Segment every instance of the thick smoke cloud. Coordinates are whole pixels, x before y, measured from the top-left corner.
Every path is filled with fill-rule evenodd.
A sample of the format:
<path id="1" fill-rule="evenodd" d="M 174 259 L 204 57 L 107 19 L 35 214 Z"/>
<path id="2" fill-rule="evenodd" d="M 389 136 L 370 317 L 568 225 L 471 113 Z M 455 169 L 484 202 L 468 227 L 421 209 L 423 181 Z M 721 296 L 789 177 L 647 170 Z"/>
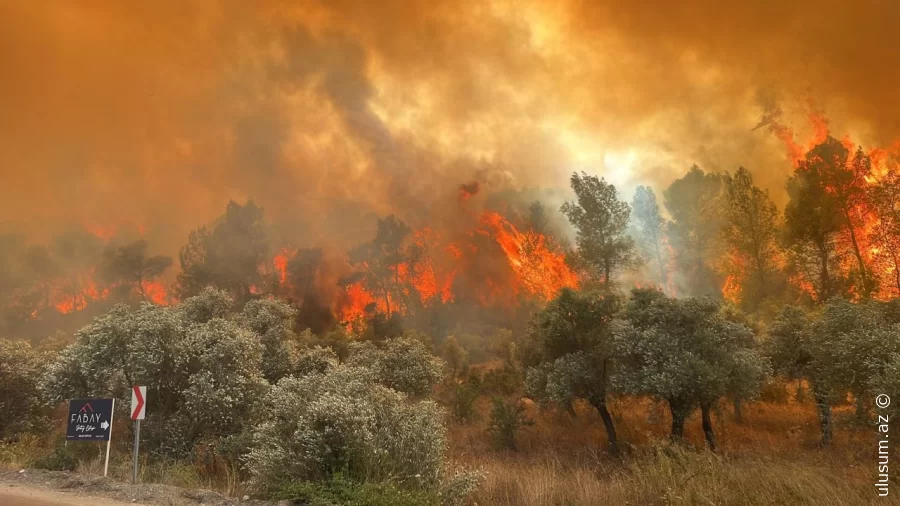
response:
<path id="1" fill-rule="evenodd" d="M 811 103 L 824 111 L 836 136 L 849 135 L 867 147 L 886 146 L 900 136 L 900 108 L 895 87 L 900 81 L 900 47 L 892 25 L 900 16 L 900 4 L 888 0 L 861 2 L 753 2 L 740 5 L 702 0 L 683 2 L 450 2 L 356 1 L 300 2 L 208 0 L 166 2 L 3 2 L 0 6 L 0 169 L 3 175 L 0 225 L 38 240 L 71 226 L 114 227 L 130 222 L 142 226 L 159 247 L 173 254 L 192 228 L 219 215 L 228 199 L 254 198 L 279 225 L 280 234 L 297 246 L 323 242 L 346 248 L 371 233 L 375 215 L 394 212 L 413 224 L 452 220 L 459 185 L 476 180 L 489 192 L 564 187 L 572 170 L 596 171 L 620 185 L 626 198 L 638 183 L 662 188 L 695 163 L 712 170 L 733 170 L 745 164 L 781 200 L 790 162 L 780 141 L 763 129 L 753 130 L 767 108 L 758 98 L 772 95 L 801 140 L 812 133 L 806 118 Z"/>

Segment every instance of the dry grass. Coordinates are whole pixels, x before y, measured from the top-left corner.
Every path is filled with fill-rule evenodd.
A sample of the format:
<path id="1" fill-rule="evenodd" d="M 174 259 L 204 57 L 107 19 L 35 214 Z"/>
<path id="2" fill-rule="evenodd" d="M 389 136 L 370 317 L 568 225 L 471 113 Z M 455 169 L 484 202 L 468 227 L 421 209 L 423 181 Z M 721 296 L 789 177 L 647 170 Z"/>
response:
<path id="1" fill-rule="evenodd" d="M 142 455 L 139 464 L 139 482 L 169 485 L 183 488 L 211 490 L 230 497 L 241 496 L 246 492 L 246 487 L 241 482 L 236 464 L 221 462 L 212 467 L 195 462 L 161 461 L 148 461 L 147 455 Z M 109 476 L 118 481 L 130 481 L 132 476 L 132 456 L 120 451 L 117 455 L 110 457 Z M 81 461 L 77 469 L 79 473 L 91 475 L 102 475 L 104 460 L 103 455 L 96 458 Z"/>
<path id="2" fill-rule="evenodd" d="M 481 465 L 488 475 L 486 481 L 473 498 L 476 504 L 491 505 L 627 505 L 729 505 L 766 506 L 777 505 L 871 505 L 876 498 L 866 473 L 856 469 L 843 469 L 813 461 L 808 462 L 749 456 L 723 457 L 664 444 L 629 457 L 626 463 L 606 465 L 572 464 L 560 460 L 498 457 L 471 463 Z M 898 504 L 887 500 L 884 504 Z"/>
<path id="3" fill-rule="evenodd" d="M 617 399 L 611 407 L 626 451 L 620 459 L 606 453 L 606 436 L 598 415 L 586 405 L 576 405 L 576 416 L 553 409 L 542 411 L 533 406 L 528 410 L 536 425 L 524 430 L 519 440 L 520 453 L 494 451 L 484 433 L 485 403 L 479 400 L 480 422 L 451 427 L 451 450 L 456 462 L 485 469 L 488 478 L 472 499 L 479 505 L 649 505 L 837 505 L 900 504 L 895 498 L 877 498 L 874 490 L 875 466 L 872 430 L 852 424 L 851 408 L 837 409 L 835 441 L 830 449 L 820 449 L 815 408 L 809 404 L 772 404 L 759 402 L 745 405 L 743 424 L 736 424 L 727 408 L 718 412 L 714 422 L 721 449 L 715 454 L 706 450 L 698 416 L 689 420 L 685 431 L 686 445 L 671 445 L 667 441 L 670 420 L 664 407 L 643 399 Z"/>
<path id="4" fill-rule="evenodd" d="M 18 470 L 27 467 L 36 459 L 51 452 L 53 446 L 44 438 L 40 438 L 33 435 L 26 435 L 14 443 L 0 443 L 0 469 L 9 470 Z"/>
<path id="5" fill-rule="evenodd" d="M 473 504 L 507 506 L 686 505 L 839 505 L 900 504 L 900 481 L 891 483 L 897 493 L 888 498 L 875 497 L 874 438 L 872 429 L 855 423 L 849 405 L 835 410 L 835 441 L 830 449 L 818 448 L 819 432 L 814 407 L 808 403 L 750 403 L 744 407 L 744 423 L 736 424 L 727 405 L 713 415 L 720 449 L 716 454 L 706 451 L 698 417 L 691 418 L 686 425 L 686 445 L 672 445 L 667 442 L 670 420 L 665 407 L 647 399 L 619 398 L 610 403 L 624 450 L 620 458 L 606 452 L 606 435 L 597 413 L 585 404 L 576 405 L 575 416 L 557 409 L 541 410 L 529 403 L 528 412 L 536 424 L 523 430 L 516 454 L 493 449 L 486 431 L 491 399 L 483 397 L 477 402 L 478 420 L 470 424 L 450 425 L 450 454 L 455 464 L 481 468 L 487 472 L 485 483 L 474 495 Z M 245 494 L 235 465 L 207 456 L 194 462 L 142 462 L 140 481 L 190 488 L 205 488 L 235 497 Z M 38 456 L 52 452 L 53 442 L 28 436 L 14 445 L 0 446 L 0 467 L 15 469 L 25 467 Z M 124 482 L 130 479 L 130 454 L 124 426 L 119 427 L 112 453 L 109 475 Z M 89 474 L 102 474 L 102 445 L 96 442 L 82 461 L 78 471 Z"/>

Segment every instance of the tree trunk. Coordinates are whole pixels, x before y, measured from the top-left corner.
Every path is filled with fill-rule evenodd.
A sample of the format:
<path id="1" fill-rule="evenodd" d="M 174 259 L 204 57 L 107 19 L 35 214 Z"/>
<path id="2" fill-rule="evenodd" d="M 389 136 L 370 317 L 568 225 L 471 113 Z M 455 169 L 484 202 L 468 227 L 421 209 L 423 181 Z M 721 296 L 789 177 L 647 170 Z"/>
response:
<path id="1" fill-rule="evenodd" d="M 742 400 L 739 396 L 735 396 L 733 400 L 733 407 L 734 419 L 736 423 L 740 424 L 743 422 L 742 413 Z"/>
<path id="2" fill-rule="evenodd" d="M 702 403 L 701 406 L 702 422 L 702 426 L 706 440 L 711 450 L 715 451 L 717 448 L 710 415 L 711 407 L 710 403 Z"/>
<path id="3" fill-rule="evenodd" d="M 598 412 L 602 418 L 607 435 L 610 449 L 614 453 L 618 453 L 617 436 L 612 417 L 607 408 L 606 402 L 605 398 L 593 403 Z"/>
<path id="4" fill-rule="evenodd" d="M 828 252 L 827 247 L 823 241 L 819 246 L 820 259 L 821 265 L 820 280 L 819 299 L 820 304 L 824 303 L 828 298 L 830 294 L 830 276 L 828 266 Z"/>
<path id="5" fill-rule="evenodd" d="M 855 403 L 856 413 L 855 411 L 856 416 L 859 421 L 865 421 L 868 417 L 868 412 L 866 404 L 862 395 L 854 393 Z"/>
<path id="6" fill-rule="evenodd" d="M 814 385 L 813 387 L 815 399 L 819 416 L 821 430 L 822 432 L 822 439 L 821 443 L 823 447 L 829 447 L 832 439 L 832 431 L 831 408 L 826 397 L 825 393 L 820 390 L 820 388 Z"/>
<path id="7" fill-rule="evenodd" d="M 900 297 L 900 258 L 894 250 L 889 248 L 889 253 L 890 253 L 893 265 L 894 278 L 894 287 L 896 290 L 896 296 Z"/>
<path id="8" fill-rule="evenodd" d="M 765 263 L 759 253 L 757 253 L 757 267 L 758 275 L 760 286 L 760 292 L 758 298 L 755 302 L 755 306 L 759 307 L 761 301 L 767 298 L 768 294 L 768 285 L 767 278 L 765 270 Z"/>
<path id="9" fill-rule="evenodd" d="M 849 214 L 849 210 L 845 208 L 844 212 L 847 223 L 854 252 L 856 258 L 860 269 L 860 275 L 862 280 L 864 293 L 864 298 L 869 298 L 871 294 L 871 289 L 866 268 L 856 236 L 854 226 Z"/>
<path id="10" fill-rule="evenodd" d="M 806 402 L 806 397 L 802 379 L 798 379 L 795 394 L 795 400 L 801 404 Z"/>
<path id="11" fill-rule="evenodd" d="M 680 406 L 676 406 L 672 401 L 669 401 L 669 406 L 672 417 L 672 428 L 670 437 L 672 440 L 677 442 L 683 440 L 685 417 L 684 409 Z"/>

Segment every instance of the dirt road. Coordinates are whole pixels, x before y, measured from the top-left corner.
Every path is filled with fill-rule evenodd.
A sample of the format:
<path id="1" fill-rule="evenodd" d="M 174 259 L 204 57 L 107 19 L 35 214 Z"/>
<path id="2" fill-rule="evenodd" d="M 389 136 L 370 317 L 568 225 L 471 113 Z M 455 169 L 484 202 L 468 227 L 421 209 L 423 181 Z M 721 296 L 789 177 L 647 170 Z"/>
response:
<path id="1" fill-rule="evenodd" d="M 159 506 L 279 506 L 274 502 L 252 499 L 248 497 L 229 497 L 207 490 L 182 488 L 169 485 L 146 483 L 133 484 L 99 476 L 68 472 L 31 469 L 0 470 L 0 506 Z"/>
<path id="2" fill-rule="evenodd" d="M 18 486 L 12 487 L 0 487 L 0 504 L 7 506 L 112 506 L 135 505 L 139 503 L 126 503 L 103 498 L 90 497 L 55 491 Z"/>

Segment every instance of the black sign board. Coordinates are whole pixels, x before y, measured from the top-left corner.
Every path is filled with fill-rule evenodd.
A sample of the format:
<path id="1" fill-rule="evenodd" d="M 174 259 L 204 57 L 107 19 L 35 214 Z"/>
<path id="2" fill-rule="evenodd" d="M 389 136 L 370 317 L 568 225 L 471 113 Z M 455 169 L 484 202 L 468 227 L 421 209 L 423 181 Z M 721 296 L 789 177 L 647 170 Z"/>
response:
<path id="1" fill-rule="evenodd" d="M 84 441 L 109 441 L 110 437 L 114 399 L 74 399 L 69 401 L 69 411 L 67 421 L 67 428 L 66 439 Z"/>

